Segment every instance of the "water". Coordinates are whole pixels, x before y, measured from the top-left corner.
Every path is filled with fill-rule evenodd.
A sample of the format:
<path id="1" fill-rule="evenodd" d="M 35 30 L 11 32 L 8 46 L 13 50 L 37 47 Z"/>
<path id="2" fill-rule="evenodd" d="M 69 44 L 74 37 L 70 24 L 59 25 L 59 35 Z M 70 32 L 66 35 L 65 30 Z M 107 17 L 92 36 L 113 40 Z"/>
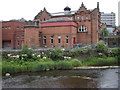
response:
<path id="1" fill-rule="evenodd" d="M 118 88 L 118 76 L 119 74 L 118 69 L 97 69 L 95 70 L 58 70 L 45 72 L 29 73 L 19 73 L 10 77 L 3 77 L 2 87 L 5 88 Z"/>

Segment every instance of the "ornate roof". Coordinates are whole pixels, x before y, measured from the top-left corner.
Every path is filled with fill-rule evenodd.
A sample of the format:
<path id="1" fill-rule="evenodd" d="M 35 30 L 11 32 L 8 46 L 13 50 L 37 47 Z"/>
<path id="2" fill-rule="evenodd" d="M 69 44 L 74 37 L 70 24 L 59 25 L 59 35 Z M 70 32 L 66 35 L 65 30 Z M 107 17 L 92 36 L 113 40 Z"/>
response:
<path id="1" fill-rule="evenodd" d="M 64 9 L 64 11 L 70 11 L 72 9 L 70 7 L 66 6 Z"/>

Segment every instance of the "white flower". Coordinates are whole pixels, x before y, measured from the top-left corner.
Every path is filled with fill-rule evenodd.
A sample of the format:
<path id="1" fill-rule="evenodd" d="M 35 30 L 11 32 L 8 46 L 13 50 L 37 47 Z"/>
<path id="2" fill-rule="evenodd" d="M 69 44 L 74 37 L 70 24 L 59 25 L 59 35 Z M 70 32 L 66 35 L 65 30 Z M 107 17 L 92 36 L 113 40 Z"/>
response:
<path id="1" fill-rule="evenodd" d="M 68 57 L 68 59 L 71 59 L 71 57 Z"/>
<path id="2" fill-rule="evenodd" d="M 9 57 L 16 58 L 16 56 L 15 56 L 11 56 Z"/>
<path id="3" fill-rule="evenodd" d="M 19 58 L 19 55 L 16 55 L 16 58 Z"/>
<path id="4" fill-rule="evenodd" d="M 35 54 L 32 54 L 32 56 L 35 56 Z"/>
<path id="5" fill-rule="evenodd" d="M 27 54 L 22 54 L 22 56 L 27 56 Z"/>
<path id="6" fill-rule="evenodd" d="M 43 59 L 46 59 L 46 57 L 43 57 Z"/>
<path id="7" fill-rule="evenodd" d="M 61 49 L 63 51 L 66 49 L 63 49 L 65 48 Z"/>
<path id="8" fill-rule="evenodd" d="M 41 53 L 44 54 L 44 52 Z"/>
<path id="9" fill-rule="evenodd" d="M 64 56 L 64 60 L 65 59 L 68 57 Z"/>
<path id="10" fill-rule="evenodd" d="M 12 54 L 8 54 L 8 57 L 12 56 L 10 55 Z"/>
<path id="11" fill-rule="evenodd" d="M 103 53 L 99 53 L 97 54 L 101 56 L 102 54 Z"/>
<path id="12" fill-rule="evenodd" d="M 41 55 L 37 55 L 37 57 L 41 57 Z"/>

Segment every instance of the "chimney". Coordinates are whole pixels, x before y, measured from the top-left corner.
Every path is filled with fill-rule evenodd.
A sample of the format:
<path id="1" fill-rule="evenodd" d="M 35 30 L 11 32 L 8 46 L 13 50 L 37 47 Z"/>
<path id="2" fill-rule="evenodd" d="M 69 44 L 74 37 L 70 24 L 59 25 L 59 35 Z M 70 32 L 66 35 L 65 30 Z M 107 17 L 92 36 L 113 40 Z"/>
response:
<path id="1" fill-rule="evenodd" d="M 99 2 L 97 2 L 97 7 L 99 10 Z"/>

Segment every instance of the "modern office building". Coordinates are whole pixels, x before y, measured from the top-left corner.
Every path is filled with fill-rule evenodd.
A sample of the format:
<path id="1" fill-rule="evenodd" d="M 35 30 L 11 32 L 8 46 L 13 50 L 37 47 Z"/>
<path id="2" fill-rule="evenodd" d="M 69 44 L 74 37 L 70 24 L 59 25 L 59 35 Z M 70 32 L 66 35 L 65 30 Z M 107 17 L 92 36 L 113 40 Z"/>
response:
<path id="1" fill-rule="evenodd" d="M 108 13 L 101 12 L 101 23 L 103 23 L 107 25 L 108 26 L 112 26 L 112 27 L 116 26 L 116 22 L 115 18 L 116 20 L 116 16 L 114 12 Z"/>

